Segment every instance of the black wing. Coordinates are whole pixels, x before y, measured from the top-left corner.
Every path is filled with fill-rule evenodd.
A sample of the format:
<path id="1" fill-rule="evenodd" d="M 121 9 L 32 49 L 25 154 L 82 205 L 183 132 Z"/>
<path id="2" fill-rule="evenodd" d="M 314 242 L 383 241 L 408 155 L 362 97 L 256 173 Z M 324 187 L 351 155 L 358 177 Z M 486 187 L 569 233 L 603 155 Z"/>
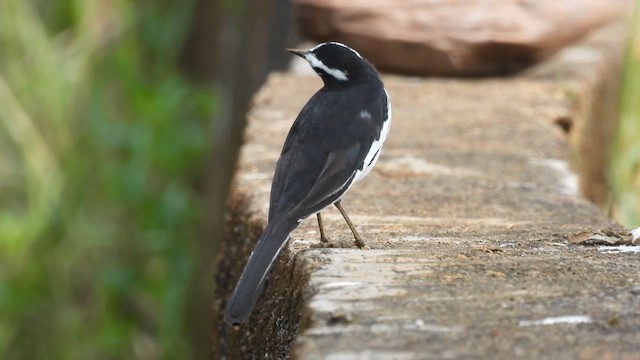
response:
<path id="1" fill-rule="evenodd" d="M 281 156 L 277 164 L 271 191 L 269 222 L 277 213 L 292 221 L 307 217 L 336 201 L 346 190 L 352 182 L 357 170 L 362 169 L 364 161 L 373 141 L 379 137 L 385 114 L 386 96 L 381 88 L 378 92 L 363 93 L 361 97 L 350 96 L 347 105 L 345 97 L 334 93 L 318 92 L 303 109 L 294 123 L 286 139 Z"/>

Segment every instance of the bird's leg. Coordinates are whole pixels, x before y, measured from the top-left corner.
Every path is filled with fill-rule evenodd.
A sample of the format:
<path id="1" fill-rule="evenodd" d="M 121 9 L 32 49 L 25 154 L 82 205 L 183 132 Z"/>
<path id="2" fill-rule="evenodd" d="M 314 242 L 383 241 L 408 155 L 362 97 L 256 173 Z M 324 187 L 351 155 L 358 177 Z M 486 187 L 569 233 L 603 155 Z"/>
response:
<path id="1" fill-rule="evenodd" d="M 324 231 L 321 214 L 319 211 L 317 214 L 316 212 L 317 218 L 320 234 L 320 238 L 321 242 L 326 243 L 329 241 L 326 237 Z"/>
<path id="2" fill-rule="evenodd" d="M 341 200 L 337 200 L 334 204 L 340 212 L 342 215 L 353 234 L 355 241 L 356 246 L 362 249 L 363 248 L 365 247 L 365 243 L 358 233 L 354 226 L 353 225 L 346 212 L 343 208 L 341 204 Z"/>

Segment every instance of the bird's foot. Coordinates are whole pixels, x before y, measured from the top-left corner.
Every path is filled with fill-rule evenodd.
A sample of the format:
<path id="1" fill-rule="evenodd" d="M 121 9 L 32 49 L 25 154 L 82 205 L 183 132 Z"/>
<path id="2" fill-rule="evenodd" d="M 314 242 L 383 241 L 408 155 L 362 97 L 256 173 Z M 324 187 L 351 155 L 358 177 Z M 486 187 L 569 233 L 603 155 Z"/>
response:
<path id="1" fill-rule="evenodd" d="M 316 247 L 323 248 L 354 248 L 354 246 L 364 250 L 368 250 L 372 248 L 368 246 L 362 241 L 354 244 L 354 240 L 332 240 L 326 239 L 326 241 L 321 239 L 321 242 Z"/>
<path id="2" fill-rule="evenodd" d="M 363 249 L 372 249 L 368 246 L 367 246 L 362 238 L 358 236 L 356 236 L 355 239 L 355 244 L 358 248 Z"/>
<path id="3" fill-rule="evenodd" d="M 341 248 L 345 247 L 346 243 L 342 241 L 338 240 L 330 240 L 327 238 L 322 239 L 321 237 L 321 243 L 320 241 L 319 247 L 324 248 Z"/>

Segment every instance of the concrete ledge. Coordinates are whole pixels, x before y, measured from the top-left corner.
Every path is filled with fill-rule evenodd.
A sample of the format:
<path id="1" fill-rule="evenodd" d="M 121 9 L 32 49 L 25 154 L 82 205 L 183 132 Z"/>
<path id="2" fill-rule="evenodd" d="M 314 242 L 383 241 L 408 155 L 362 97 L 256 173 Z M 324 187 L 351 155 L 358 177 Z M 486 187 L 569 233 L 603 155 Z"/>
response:
<path id="1" fill-rule="evenodd" d="M 425 79 L 389 76 L 383 77 L 394 106 L 394 122 L 383 154 L 374 172 L 345 196 L 343 204 L 373 250 L 317 248 L 319 236 L 315 222 L 310 218 L 293 234 L 249 323 L 238 329 L 226 328 L 221 321 L 214 335 L 215 353 L 221 357 L 240 358 L 376 359 L 471 358 L 634 358 L 640 351 L 640 253 L 568 245 L 566 234 L 586 228 L 600 228 L 611 224 L 579 191 L 579 180 L 569 168 L 570 144 L 583 144 L 574 131 L 592 126 L 579 122 L 599 120 L 594 103 L 604 101 L 598 95 L 618 74 L 610 73 L 620 56 L 622 29 L 617 25 L 602 30 L 530 74 L 512 78 L 476 80 Z M 217 281 L 220 300 L 214 306 L 221 309 L 266 221 L 271 176 L 285 136 L 299 109 L 320 86 L 320 80 L 314 75 L 291 72 L 272 75 L 255 99 L 231 199 L 226 248 Z M 330 238 L 350 240 L 350 232 L 335 209 L 323 212 Z M 567 133 L 567 120 L 573 124 Z"/>

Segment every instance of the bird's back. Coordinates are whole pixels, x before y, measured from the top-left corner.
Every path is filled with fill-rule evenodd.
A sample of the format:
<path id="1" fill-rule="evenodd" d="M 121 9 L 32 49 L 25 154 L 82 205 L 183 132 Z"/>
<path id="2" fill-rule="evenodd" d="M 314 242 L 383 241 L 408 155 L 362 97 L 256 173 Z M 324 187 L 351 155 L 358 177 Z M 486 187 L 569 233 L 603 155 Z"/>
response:
<path id="1" fill-rule="evenodd" d="M 275 173 L 271 191 L 270 208 L 270 220 L 274 213 L 288 213 L 297 220 L 308 216 L 337 200 L 349 186 L 358 170 L 362 170 L 364 160 L 372 143 L 380 137 L 386 114 L 386 95 L 382 83 L 367 83 L 342 89 L 320 89 L 307 103 L 295 121 L 286 139 Z"/>

